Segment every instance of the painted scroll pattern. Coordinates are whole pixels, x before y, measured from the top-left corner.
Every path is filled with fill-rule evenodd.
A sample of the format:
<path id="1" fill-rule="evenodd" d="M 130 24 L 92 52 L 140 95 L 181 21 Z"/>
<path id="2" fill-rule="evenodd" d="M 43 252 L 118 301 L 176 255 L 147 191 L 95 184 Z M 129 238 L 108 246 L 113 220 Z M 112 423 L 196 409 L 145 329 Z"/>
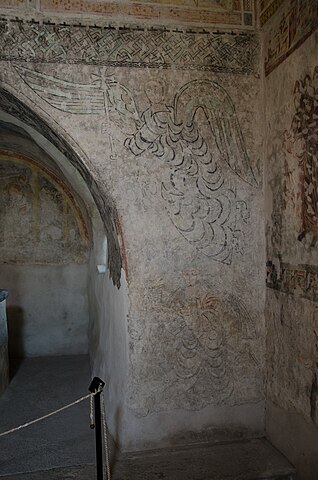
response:
<path id="1" fill-rule="evenodd" d="M 0 60 L 18 61 L 17 60 L 47 63 L 58 63 L 102 65 L 107 66 L 143 68 L 162 68 L 206 70 L 218 72 L 243 73 L 253 73 L 257 71 L 257 66 L 259 47 L 258 38 L 253 34 L 230 34 L 222 32 L 215 34 L 207 32 L 179 32 L 162 29 L 110 28 L 91 27 L 87 28 L 61 25 L 40 25 L 30 23 L 0 22 Z"/>
<path id="2" fill-rule="evenodd" d="M 0 193 L 2 209 L 1 220 L 1 238 L 0 261 L 7 263 L 23 263 L 54 264 L 74 262 L 81 263 L 86 261 L 88 245 L 88 232 L 80 211 L 73 197 L 67 190 L 60 181 L 56 181 L 53 176 L 38 164 L 16 154 L 12 155 L 2 154 L 0 158 L 0 172 L 1 184 Z"/>
<path id="3" fill-rule="evenodd" d="M 318 267 L 311 265 L 302 264 L 298 265 L 293 265 L 288 263 L 280 262 L 277 266 L 275 262 L 269 260 L 267 263 L 267 279 L 266 283 L 268 287 L 282 292 L 286 294 L 300 296 L 301 298 L 305 298 L 318 303 Z"/>
<path id="4" fill-rule="evenodd" d="M 68 113 L 103 115 L 106 119 L 117 123 L 127 136 L 124 146 L 137 158 L 150 154 L 160 161 L 162 174 L 158 181 L 160 185 L 161 197 L 171 221 L 183 237 L 196 249 L 211 259 L 227 264 L 231 264 L 234 251 L 242 253 L 242 227 L 249 216 L 247 205 L 237 197 L 236 189 L 239 181 L 244 182 L 252 187 L 257 185 L 233 102 L 224 88 L 216 82 L 209 80 L 196 80 L 188 83 L 178 90 L 171 106 L 165 106 L 165 88 L 161 81 L 150 81 L 145 86 L 145 92 L 150 106 L 140 114 L 137 102 L 129 89 L 103 69 L 100 75 L 94 75 L 94 81 L 90 84 L 76 84 L 21 67 L 16 66 L 18 73 L 30 87 L 52 106 Z M 204 122 L 214 137 L 213 153 L 204 136 L 200 124 L 195 121 L 198 110 L 204 113 Z M 110 141 L 110 153 L 114 158 L 113 145 Z"/>

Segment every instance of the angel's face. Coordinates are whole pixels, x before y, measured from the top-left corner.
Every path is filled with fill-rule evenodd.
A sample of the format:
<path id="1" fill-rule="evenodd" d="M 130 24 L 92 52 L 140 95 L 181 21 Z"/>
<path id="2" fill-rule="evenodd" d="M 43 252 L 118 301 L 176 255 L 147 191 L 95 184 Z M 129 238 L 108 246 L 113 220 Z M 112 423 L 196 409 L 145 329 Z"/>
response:
<path id="1" fill-rule="evenodd" d="M 163 83 L 157 80 L 149 80 L 145 85 L 145 92 L 149 100 L 150 104 L 160 104 L 164 103 L 164 87 Z"/>

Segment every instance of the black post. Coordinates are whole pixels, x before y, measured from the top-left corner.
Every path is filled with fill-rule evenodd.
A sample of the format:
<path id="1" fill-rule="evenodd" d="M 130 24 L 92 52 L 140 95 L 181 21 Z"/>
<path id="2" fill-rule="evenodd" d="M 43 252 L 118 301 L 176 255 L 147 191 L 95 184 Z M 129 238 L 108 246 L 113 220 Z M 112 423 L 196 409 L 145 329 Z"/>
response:
<path id="1" fill-rule="evenodd" d="M 100 400 L 101 391 L 106 383 L 99 378 L 95 376 L 90 385 L 89 390 L 92 393 L 99 392 L 94 395 L 95 419 L 95 428 L 96 450 L 96 456 L 97 476 L 97 480 L 103 480 L 104 477 L 103 472 L 103 441 L 102 432 L 101 409 L 101 398 Z"/>

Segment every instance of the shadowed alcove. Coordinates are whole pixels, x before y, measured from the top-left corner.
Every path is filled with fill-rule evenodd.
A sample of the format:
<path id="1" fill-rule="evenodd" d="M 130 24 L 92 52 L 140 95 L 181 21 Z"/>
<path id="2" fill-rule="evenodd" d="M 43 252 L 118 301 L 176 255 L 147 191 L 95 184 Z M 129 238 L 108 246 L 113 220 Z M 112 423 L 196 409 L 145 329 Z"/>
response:
<path id="1" fill-rule="evenodd" d="M 2 207 L 1 220 L 0 274 L 2 286 L 10 292 L 7 302 L 8 336 L 12 388 L 17 392 L 24 390 L 26 382 L 41 401 L 36 406 L 45 412 L 86 393 L 92 376 L 97 375 L 108 381 L 107 400 L 110 405 L 110 427 L 112 435 L 116 437 L 123 394 L 119 397 L 124 381 L 126 340 L 124 326 L 126 303 L 125 275 L 121 271 L 121 261 L 115 225 L 116 214 L 114 207 L 106 204 L 105 197 L 77 154 L 38 117 L 12 95 L 2 89 L 0 97 L 0 194 Z M 36 464 L 30 463 L 30 470 L 70 464 L 84 460 L 87 464 L 93 461 L 92 442 L 83 429 L 84 421 L 77 422 L 76 415 L 83 416 L 83 408 L 74 413 L 72 423 L 82 423 L 74 428 L 74 440 L 70 435 L 73 425 L 65 428 L 65 439 L 61 438 L 57 454 L 47 455 L 45 449 Z M 8 426 L 12 424 L 11 411 L 15 422 L 35 414 L 27 410 L 28 396 L 24 394 L 24 407 L 14 403 L 10 397 L 4 399 L 8 412 Z M 15 466 L 25 463 L 30 454 L 24 454 L 22 449 L 19 458 L 14 460 Z M 64 455 L 66 442 L 74 443 L 74 455 Z M 47 387 L 38 389 L 37 384 L 41 376 L 49 381 Z M 11 465 L 9 461 L 4 468 L 7 473 L 11 473 Z M 15 415 L 15 410 L 21 410 L 21 417 Z"/>

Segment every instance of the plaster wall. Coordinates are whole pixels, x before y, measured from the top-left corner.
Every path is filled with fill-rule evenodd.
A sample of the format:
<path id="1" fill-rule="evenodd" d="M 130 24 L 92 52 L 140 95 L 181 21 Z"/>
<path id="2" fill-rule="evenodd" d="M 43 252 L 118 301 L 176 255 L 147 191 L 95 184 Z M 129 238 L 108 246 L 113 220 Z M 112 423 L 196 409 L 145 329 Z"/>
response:
<path id="1" fill-rule="evenodd" d="M 121 445 L 123 429 L 123 419 L 125 412 L 128 358 L 127 351 L 128 336 L 127 331 L 128 299 L 127 285 L 124 271 L 122 270 L 121 285 L 119 289 L 113 284 L 107 269 L 107 238 L 99 215 L 96 211 L 92 219 L 93 227 L 93 248 L 91 252 L 88 266 L 89 270 L 88 283 L 89 315 L 89 349 L 91 364 L 91 377 L 97 376 L 105 381 L 105 398 L 107 403 L 108 421 L 108 427 L 113 439 L 117 445 Z"/>
<path id="2" fill-rule="evenodd" d="M 262 126 L 257 36 L 211 35 L 212 43 L 207 37 L 169 32 L 157 33 L 132 31 L 119 39 L 130 56 L 130 67 L 119 53 L 114 61 L 105 60 L 105 50 L 99 49 L 98 36 L 109 33 L 74 29 L 74 35 L 84 36 L 97 49 L 92 61 L 90 49 L 84 49 L 80 58 L 67 39 L 63 47 L 70 62 L 58 56 L 52 61 L 52 49 L 37 51 L 38 62 L 28 63 L 6 60 L 1 63 L 2 85 L 53 127 L 79 152 L 83 152 L 83 161 L 105 196 L 100 200 L 117 206 L 115 222 L 128 289 L 129 302 L 123 300 L 126 288 L 122 273 L 122 291 L 117 292 L 107 274 L 103 277 L 96 274 L 97 252 L 90 257 L 90 316 L 100 319 L 90 331 L 94 371 L 115 377 L 108 395 L 114 407 L 111 416 L 112 432 L 122 449 L 132 450 L 191 442 L 228 440 L 262 435 L 264 431 L 263 369 L 264 365 L 264 290 L 261 272 L 265 275 L 262 188 L 261 130 Z M 189 42 L 199 52 L 197 61 L 187 55 Z M 157 45 L 155 59 L 146 41 L 149 36 Z M 201 55 L 203 46 L 212 50 L 209 57 Z M 17 49 L 17 55 L 28 55 L 29 49 Z M 145 46 L 135 52 L 134 41 Z M 135 61 L 142 50 L 143 62 Z M 208 67 L 201 67 L 210 58 Z M 73 62 L 76 54 L 79 65 Z"/>
<path id="3" fill-rule="evenodd" d="M 8 332 L 7 327 L 6 306 L 7 290 L 0 290 L 0 397 L 5 390 L 9 382 L 9 368 L 8 345 Z"/>
<path id="4" fill-rule="evenodd" d="M 318 442 L 318 389 L 317 384 L 318 362 L 317 283 L 317 203 L 316 199 L 317 185 L 317 137 L 318 133 L 317 114 L 318 87 L 317 82 L 317 55 L 318 37 L 316 31 L 293 53 L 265 77 L 266 121 L 266 187 L 265 191 L 267 254 L 267 293 L 266 308 L 267 330 L 267 415 L 266 430 L 270 440 L 294 463 L 301 479 L 316 479 L 318 468 L 317 446 Z M 279 24 L 281 12 L 272 21 L 264 35 L 272 35 L 271 27 L 281 32 Z"/>
<path id="5" fill-rule="evenodd" d="M 14 265 L 0 264 L 0 279 L 10 293 L 7 302 L 8 331 L 9 339 L 9 352 L 11 357 L 84 354 L 88 354 L 88 310 L 87 287 L 88 269 L 86 264 L 80 265 Z"/>

